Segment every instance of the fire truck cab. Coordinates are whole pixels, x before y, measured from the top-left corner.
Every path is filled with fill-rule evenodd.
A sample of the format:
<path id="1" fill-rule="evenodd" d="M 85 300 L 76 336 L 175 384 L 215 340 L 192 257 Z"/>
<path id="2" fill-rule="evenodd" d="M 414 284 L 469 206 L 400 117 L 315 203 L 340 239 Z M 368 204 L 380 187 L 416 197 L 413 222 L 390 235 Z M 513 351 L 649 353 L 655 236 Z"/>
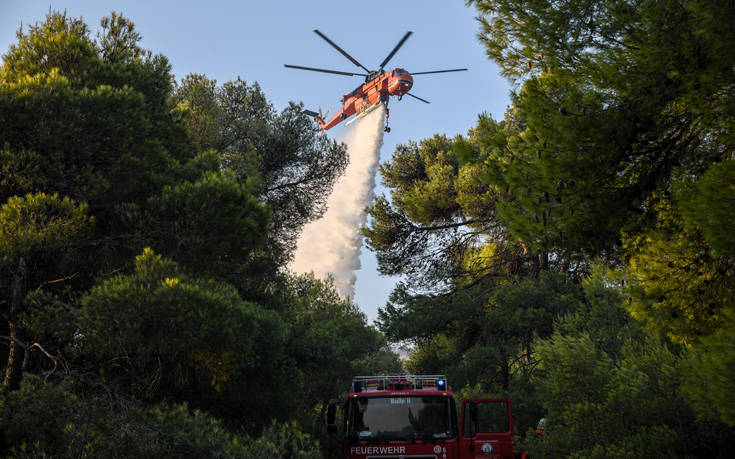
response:
<path id="1" fill-rule="evenodd" d="M 510 400 L 504 398 L 463 400 L 459 409 L 456 404 L 444 375 L 398 375 L 394 376 L 358 376 L 354 378 L 344 409 L 343 436 L 343 458 L 348 459 L 497 459 L 514 458 L 512 408 Z M 337 431 L 334 410 L 330 410 L 328 421 L 330 431 Z"/>

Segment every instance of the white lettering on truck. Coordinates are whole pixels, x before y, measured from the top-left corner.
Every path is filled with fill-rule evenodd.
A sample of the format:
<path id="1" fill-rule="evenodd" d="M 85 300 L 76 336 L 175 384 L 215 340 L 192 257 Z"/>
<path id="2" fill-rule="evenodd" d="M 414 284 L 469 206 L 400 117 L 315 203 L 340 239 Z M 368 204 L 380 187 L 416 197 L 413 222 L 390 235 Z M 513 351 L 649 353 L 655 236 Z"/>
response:
<path id="1" fill-rule="evenodd" d="M 360 446 L 356 447 L 350 447 L 350 455 L 357 454 L 362 454 L 360 455 L 369 454 L 405 454 L 406 450 L 406 446 Z"/>

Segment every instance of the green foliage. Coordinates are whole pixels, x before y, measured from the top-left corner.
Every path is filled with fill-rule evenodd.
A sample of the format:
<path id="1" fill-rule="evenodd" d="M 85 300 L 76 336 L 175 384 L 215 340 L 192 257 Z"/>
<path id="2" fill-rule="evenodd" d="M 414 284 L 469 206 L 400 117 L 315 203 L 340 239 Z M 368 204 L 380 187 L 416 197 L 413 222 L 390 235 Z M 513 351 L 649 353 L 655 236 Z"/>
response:
<path id="1" fill-rule="evenodd" d="M 187 125 L 201 151 L 212 149 L 219 155 L 225 168 L 233 172 L 240 183 L 247 183 L 256 197 L 271 209 L 271 218 L 266 249 L 259 255 L 263 258 L 251 262 L 251 271 L 260 276 L 274 265 L 283 266 L 290 258 L 303 225 L 321 216 L 325 209 L 326 199 L 337 177 L 343 172 L 347 162 L 346 147 L 320 134 L 320 130 L 310 117 L 303 113 L 303 107 L 292 103 L 280 113 L 273 108 L 256 82 L 251 85 L 239 79 L 221 84 L 202 75 L 192 74 L 185 77 L 176 88 L 175 98 L 182 121 Z"/>
<path id="2" fill-rule="evenodd" d="M 406 373 L 403 362 L 398 354 L 386 344 L 377 350 L 364 355 L 361 359 L 353 362 L 354 373 L 361 375 L 381 375 L 402 374 Z"/>
<path id="3" fill-rule="evenodd" d="M 2 444 L 3 450 L 28 457 L 33 455 L 30 450 L 38 455 L 64 451 L 67 443 L 65 426 L 75 419 L 79 422 L 84 422 L 85 414 L 78 397 L 72 393 L 67 385 L 56 386 L 44 383 L 37 375 L 27 375 L 19 389 L 11 392 L 3 392 L 0 396 L 0 429 L 3 433 Z"/>
<path id="4" fill-rule="evenodd" d="M 381 168 L 384 184 L 390 191 L 390 198 L 378 197 L 369 209 L 371 224 L 363 230 L 368 247 L 376 252 L 380 273 L 404 276 L 406 286 L 423 291 L 443 291 L 455 284 L 472 284 L 483 278 L 508 274 L 522 269 L 523 260 L 518 245 L 508 239 L 508 235 L 497 220 L 495 210 L 497 192 L 484 183 L 482 166 L 474 162 L 460 162 L 459 157 L 469 155 L 467 142 L 460 137 L 452 141 L 439 135 L 418 142 L 398 146 L 391 161 L 384 163 Z"/>
<path id="5" fill-rule="evenodd" d="M 681 184 L 675 191 L 676 198 L 680 204 L 682 214 L 701 229 L 703 237 L 711 248 L 713 257 L 733 257 L 735 244 L 731 223 L 735 217 L 735 183 L 733 179 L 735 175 L 735 160 L 728 160 L 710 167 L 697 182 L 688 181 Z"/>
<path id="6" fill-rule="evenodd" d="M 495 394 L 511 393 L 529 400 L 529 405 L 533 406 L 533 395 L 529 394 L 528 378 L 538 363 L 533 353 L 533 341 L 539 337 L 545 338 L 551 335 L 555 318 L 581 308 L 579 287 L 565 276 L 543 271 L 538 278 L 527 278 L 494 287 L 490 297 L 482 300 L 478 292 L 483 292 L 484 285 L 447 297 L 406 297 L 400 309 L 393 307 L 380 310 L 381 327 L 392 340 L 412 340 L 414 348 L 406 365 L 409 371 L 415 373 L 446 373 L 454 388 L 472 387 L 484 392 Z"/>
<path id="7" fill-rule="evenodd" d="M 29 349 L 23 342 L 26 338 L 24 331 L 25 320 L 24 314 L 30 302 L 27 298 L 28 292 L 33 290 L 36 297 L 40 297 L 45 286 L 50 291 L 53 285 L 75 277 L 82 264 L 78 258 L 80 246 L 86 245 L 94 227 L 94 219 L 89 217 L 86 205 L 77 204 L 68 198 L 39 193 L 11 198 L 0 207 L 0 303 L 7 328 L 8 350 L 3 384 L 10 389 L 17 389 L 23 370 L 27 366 Z M 47 321 L 36 317 L 34 326 Z"/>
<path id="8" fill-rule="evenodd" d="M 97 54 L 95 44 L 88 38 L 86 27 L 79 21 L 58 13 L 50 13 L 45 23 L 29 27 L 29 33 L 19 32 L 19 42 L 5 55 L 0 80 L 0 115 L 4 127 L 0 139 L 3 145 L 4 169 L 23 180 L 7 180 L 0 194 L 3 201 L 12 195 L 38 191 L 55 192 L 90 204 L 94 214 L 111 211 L 119 200 L 140 200 L 166 181 L 168 170 L 176 165 L 174 158 L 185 159 L 192 153 L 181 139 L 186 134 L 174 125 L 166 98 L 171 87 L 168 63 L 160 56 L 114 63 Z"/>
<path id="9" fill-rule="evenodd" d="M 625 150 L 626 114 L 610 108 L 611 102 L 607 93 L 577 88 L 567 75 L 545 74 L 526 83 L 514 99 L 513 109 L 509 110 L 504 121 L 497 124 L 481 120 L 474 132 L 476 145 L 488 158 L 485 166 L 490 186 L 501 191 L 498 213 L 510 232 L 536 252 L 561 251 L 566 258 L 577 259 L 579 252 L 597 254 L 616 244 L 620 226 L 631 216 L 630 203 L 638 199 L 616 165 Z M 577 107 L 565 109 L 562 115 L 558 107 Z"/>
<path id="10" fill-rule="evenodd" d="M 309 399 L 318 400 L 326 404 L 341 395 L 350 384 L 353 376 L 365 370 L 366 360 L 372 360 L 372 356 L 380 354 L 386 344 L 382 336 L 372 327 L 367 325 L 367 319 L 355 303 L 341 299 L 333 284 L 315 279 L 312 274 L 295 276 L 289 280 L 293 304 L 290 310 L 293 315 L 293 328 L 290 345 L 291 351 L 299 363 L 298 367 L 304 376 L 304 389 Z"/>
<path id="11" fill-rule="evenodd" d="M 735 298 L 735 276 L 730 258 L 714 255 L 698 227 L 683 219 L 673 206 L 662 205 L 657 206 L 658 220 L 656 227 L 643 234 L 625 239 L 625 245 L 629 258 L 631 310 L 635 317 L 645 321 L 652 329 L 665 331 L 675 340 L 695 340 L 700 336 L 708 334 L 718 327 L 723 311 L 732 309 Z"/>
<path id="12" fill-rule="evenodd" d="M 3 55 L 3 66 L 0 74 L 3 83 L 18 82 L 29 76 L 40 74 L 50 74 L 55 68 L 64 76 L 78 75 L 92 66 L 97 56 L 94 43 L 90 40 L 88 25 L 80 18 L 73 18 L 67 17 L 66 13 L 49 12 L 43 22 L 28 26 L 28 34 L 21 29 L 16 33 L 19 42 L 11 45 L 7 53 Z"/>
<path id="13" fill-rule="evenodd" d="M 684 382 L 681 388 L 681 394 L 688 401 L 699 417 L 706 419 L 720 419 L 731 427 L 735 426 L 735 403 L 733 403 L 732 390 L 735 385 L 735 351 L 732 344 L 735 337 L 735 330 L 732 317 L 727 317 L 724 325 L 716 332 L 706 337 L 702 338 L 700 343 L 691 347 L 683 364 L 683 376 Z"/>
<path id="14" fill-rule="evenodd" d="M 266 234 L 261 230 L 268 225 L 269 211 L 257 201 L 248 187 L 237 182 L 231 173 L 210 172 L 194 183 L 186 182 L 164 188 L 160 196 L 149 198 L 151 236 L 157 250 L 167 254 L 193 272 L 204 276 L 231 279 L 240 271 L 240 267 L 263 245 Z"/>
<path id="15" fill-rule="evenodd" d="M 624 347 L 622 360 L 615 361 L 592 341 L 588 335 L 566 336 L 555 334 L 550 340 L 538 343 L 537 350 L 542 363 L 536 378 L 542 401 L 547 410 L 544 438 L 533 442 L 532 454 L 544 457 L 605 457 L 613 451 L 618 451 L 626 457 L 675 456 L 677 438 L 682 434 L 676 431 L 680 426 L 685 409 L 683 401 L 675 396 L 679 381 L 676 372 L 677 359 L 663 344 L 650 341 L 639 344 L 627 343 Z"/>
<path id="16" fill-rule="evenodd" d="M 78 328 L 78 309 L 66 302 L 65 297 L 70 293 L 66 287 L 54 291 L 50 289 L 35 290 L 28 292 L 25 298 L 24 309 L 19 316 L 19 324 L 27 336 L 36 342 L 41 343 L 48 350 L 57 350 L 70 342 Z M 51 363 L 37 353 L 31 353 L 42 359 L 44 364 Z"/>
<path id="17" fill-rule="evenodd" d="M 134 23 L 120 14 L 113 12 L 108 17 L 104 17 L 100 22 L 101 29 L 97 37 L 98 38 L 97 47 L 103 60 L 112 63 L 118 63 L 131 62 L 139 60 L 145 55 L 144 50 L 138 46 L 142 36 L 135 29 Z"/>
<path id="18" fill-rule="evenodd" d="M 368 210 L 372 219 L 370 225 L 363 230 L 368 247 L 376 252 L 380 273 L 403 276 L 406 286 L 421 291 L 444 291 L 457 284 L 471 285 L 482 279 L 518 273 L 524 269 L 524 256 L 519 246 L 508 238 L 508 234 L 496 218 L 495 207 L 497 192 L 482 181 L 483 167 L 474 162 L 459 163 L 457 150 L 467 155 L 467 142 L 460 138 L 452 141 L 441 135 L 415 143 L 398 146 L 392 160 L 380 166 L 384 184 L 390 191 L 390 201 L 385 197 L 378 197 Z"/>
<path id="19" fill-rule="evenodd" d="M 575 416 L 579 416 L 585 409 L 585 404 L 593 402 L 600 403 L 602 395 L 599 391 L 608 378 L 613 363 L 607 355 L 597 350 L 589 336 L 567 337 L 556 333 L 549 341 L 540 343 L 537 349 L 541 362 L 541 369 L 548 375 L 544 378 L 540 378 L 539 388 L 550 406 L 575 411 Z M 582 416 L 578 420 L 586 419 L 588 417 Z"/>
<path id="20" fill-rule="evenodd" d="M 320 215 L 333 182 L 346 166 L 345 147 L 327 139 L 295 103 L 277 114 L 258 86 L 238 80 L 221 86 L 203 76 L 190 76 L 175 89 L 167 59 L 139 47 L 140 35 L 132 21 L 116 13 L 103 19 L 95 41 L 84 21 L 51 11 L 44 21 L 18 31 L 18 41 L 3 57 L 0 80 L 0 300 L 7 323 L 0 326 L 6 345 L 5 391 L 0 395 L 0 430 L 4 434 L 2 450 L 21 457 L 319 457 L 321 432 L 313 423 L 316 411 L 341 395 L 354 373 L 400 368 L 396 355 L 353 303 L 340 299 L 331 283 L 285 275 L 285 268 L 302 225 Z"/>
<path id="21" fill-rule="evenodd" d="M 502 122 L 483 115 L 465 137 L 436 136 L 399 146 L 381 171 L 390 196 L 376 199 L 365 234 L 383 273 L 405 276 L 379 315 L 379 327 L 390 339 L 413 344 L 407 371 L 446 374 L 457 393 L 509 396 L 515 404 L 517 430 L 527 430 L 542 414 L 548 420 L 545 436 L 525 438 L 534 456 L 608 457 L 717 456 L 732 449 L 733 328 L 732 205 L 735 33 L 729 21 L 735 11 L 728 2 L 476 0 L 486 51 L 518 86 Z M 341 299 L 328 281 L 282 275 L 301 227 L 322 213 L 329 189 L 346 164 L 345 148 L 324 137 L 298 104 L 277 113 L 257 85 L 238 80 L 220 85 L 202 75 L 189 75 L 175 87 L 167 60 L 141 48 L 135 24 L 117 13 L 103 19 L 95 41 L 84 21 L 51 11 L 44 21 L 20 30 L 0 69 L 0 285 L 9 338 L 7 375 L 26 373 L 25 383 L 0 394 L 1 447 L 16 456 L 318 457 L 316 439 L 328 440 L 312 423 L 328 402 L 338 399 L 355 373 L 400 372 L 400 363 L 353 303 Z M 684 346 L 662 340 L 663 333 Z"/>
<path id="22" fill-rule="evenodd" d="M 59 198 L 58 194 L 50 195 L 39 193 L 29 194 L 23 197 L 12 197 L 0 207 L 0 253 L 3 264 L 12 262 L 19 257 L 27 256 L 46 251 L 59 251 L 70 247 L 89 236 L 95 219 L 89 217 L 86 204 L 78 205 L 69 198 Z"/>
<path id="23" fill-rule="evenodd" d="M 115 277 L 95 287 L 81 299 L 82 308 L 79 320 L 79 337 L 74 340 L 75 357 L 96 370 L 97 379 L 106 385 L 119 397 L 155 402 L 167 400 L 182 400 L 256 433 L 263 427 L 263 419 L 305 418 L 314 405 L 336 399 L 349 385 L 350 378 L 363 369 L 365 359 L 380 353 L 386 344 L 379 333 L 366 325 L 364 315 L 351 303 L 341 300 L 332 286 L 308 276 L 292 279 L 288 309 L 280 313 L 243 300 L 231 285 L 187 276 L 177 264 L 147 250 L 136 259 L 136 273 Z"/>
<path id="24" fill-rule="evenodd" d="M 645 457 L 665 455 L 678 457 L 692 455 L 698 457 L 718 456 L 734 440 L 725 427 L 710 415 L 698 421 L 679 392 L 687 377 L 681 369 L 687 365 L 686 349 L 645 333 L 623 307 L 622 288 L 614 285 L 618 273 L 607 271 L 598 266 L 584 286 L 589 303 L 587 308 L 562 318 L 557 322 L 552 337 L 536 342 L 535 351 L 540 367 L 531 375 L 546 419 L 546 429 L 542 438 L 529 431 L 524 441 L 535 457 L 607 457 L 621 454 L 626 457 Z"/>
<path id="25" fill-rule="evenodd" d="M 295 423 L 290 423 L 276 424 L 274 421 L 262 434 L 262 435 L 250 443 L 243 457 L 256 457 L 266 459 L 318 459 L 322 457 L 320 453 L 318 441 L 317 443 L 307 434 L 302 433 Z"/>
<path id="26" fill-rule="evenodd" d="M 721 455 L 733 437 L 714 418 L 731 422 L 730 405 L 724 399 L 733 386 L 726 368 L 731 359 L 724 345 L 731 337 L 729 321 L 733 306 L 732 231 L 733 72 L 735 35 L 725 15 L 735 12 L 729 4 L 685 0 L 676 2 L 638 1 L 627 2 L 478 0 L 466 2 L 479 10 L 480 40 L 489 55 L 516 84 L 510 107 L 501 122 L 482 115 L 466 136 L 450 140 L 438 136 L 399 147 L 381 170 L 391 198 L 379 197 L 370 209 L 372 223 L 364 232 L 383 273 L 406 276 L 379 314 L 379 326 L 391 340 L 410 340 L 415 346 L 407 366 L 410 371 L 445 371 L 464 391 L 490 394 L 511 393 L 530 412 L 539 400 L 551 427 L 543 438 L 528 438 L 534 455 L 587 457 Z M 662 332 L 691 348 L 676 347 L 661 338 Z M 699 412 L 699 421 L 685 404 L 685 398 Z M 566 274 L 555 278 L 548 270 Z"/>
<path id="27" fill-rule="evenodd" d="M 721 455 L 733 436 L 711 419 L 730 420 L 724 394 L 733 387 L 726 368 L 730 356 L 723 346 L 728 339 L 733 300 L 731 252 L 732 177 L 731 170 L 733 100 L 731 92 L 735 37 L 726 17 L 734 12 L 731 4 L 686 0 L 674 2 L 640 1 L 629 2 L 476 0 L 467 2 L 477 8 L 482 31 L 479 37 L 489 55 L 517 86 L 512 105 L 502 122 L 481 119 L 462 147 L 462 160 L 483 166 L 486 183 L 498 193 L 494 207 L 501 225 L 532 253 L 547 253 L 583 267 L 597 255 L 621 269 L 616 273 L 596 274 L 585 283 L 585 308 L 555 321 L 553 339 L 538 342 L 537 387 L 549 413 L 550 428 L 543 439 L 535 439 L 534 455 L 583 457 L 693 455 Z M 690 347 L 673 351 L 658 336 L 662 333 Z M 684 403 L 685 398 L 700 415 L 696 422 Z M 640 320 L 645 329 L 634 326 L 632 319 Z M 580 395 L 576 405 L 572 398 L 576 390 Z"/>
<path id="28" fill-rule="evenodd" d="M 603 3 L 584 0 L 563 3 L 541 1 L 525 2 L 502 0 L 498 1 L 471 1 L 479 10 L 482 29 L 480 37 L 488 53 L 520 87 L 500 136 L 497 127 L 490 126 L 483 149 L 500 152 L 501 161 L 495 169 L 491 164 L 490 182 L 506 189 L 498 210 L 513 234 L 534 246 L 609 256 L 616 255 L 621 229 L 630 232 L 647 228 L 653 217 L 651 198 L 662 190 L 669 192 L 676 177 L 688 177 L 696 183 L 713 164 L 727 159 L 734 140 L 723 126 L 733 117 L 732 98 L 726 95 L 733 77 L 724 62 L 734 62 L 733 33 L 726 28 L 723 14 L 733 7 L 686 0 L 665 6 L 656 1 Z"/>
<path id="29" fill-rule="evenodd" d="M 511 234 L 512 226 L 502 213 L 510 182 L 501 169 L 508 164 L 506 141 L 519 131 L 514 120 L 498 124 L 481 115 L 477 127 L 464 138 L 449 139 L 439 136 L 397 147 L 392 159 L 381 167 L 384 183 L 390 191 L 390 200 L 380 196 L 369 210 L 373 221 L 364 231 L 369 247 L 376 251 L 381 273 L 405 275 L 405 281 L 397 286 L 386 306 L 379 311 L 378 327 L 393 341 L 408 341 L 414 346 L 405 367 L 412 373 L 446 373 L 455 389 L 471 388 L 485 394 L 513 396 L 524 411 L 519 417 L 521 430 L 535 423 L 540 412 L 537 398 L 528 380 L 538 363 L 533 351 L 534 339 L 551 336 L 554 321 L 558 316 L 582 309 L 583 294 L 574 280 L 582 266 L 579 256 L 553 251 L 553 244 L 536 244 Z M 512 186 L 519 186 L 523 179 L 519 176 Z M 493 183 L 491 177 L 502 178 L 504 182 Z M 551 268 L 560 270 L 562 274 L 550 273 Z"/>
<path id="30" fill-rule="evenodd" d="M 217 419 L 201 411 L 190 409 L 186 404 L 133 407 L 121 410 L 113 410 L 103 400 L 91 395 L 79 396 L 67 385 L 53 385 L 30 374 L 18 391 L 2 394 L 0 401 L 0 423 L 4 450 L 14 457 L 121 457 L 128 458 L 151 457 L 170 457 L 193 458 L 205 457 L 226 458 L 246 457 L 291 458 L 319 458 L 318 444 L 292 423 L 272 424 L 257 438 L 231 434 Z"/>
<path id="31" fill-rule="evenodd" d="M 172 396 L 185 400 L 197 400 L 230 387 L 236 378 L 257 377 L 257 361 L 266 354 L 264 332 L 275 348 L 279 343 L 278 332 L 272 329 L 278 318 L 240 299 L 235 289 L 229 285 L 189 278 L 181 273 L 178 266 L 147 249 L 136 260 L 136 272 L 132 275 L 116 277 L 93 288 L 81 301 L 79 353 L 97 366 L 103 382 L 108 382 L 121 392 L 146 401 L 159 401 Z"/>
<path id="32" fill-rule="evenodd" d="M 613 358 L 619 358 L 621 354 L 624 343 L 631 340 L 636 341 L 643 339 L 645 335 L 637 325 L 624 305 L 624 295 L 620 285 L 622 275 L 617 271 L 611 270 L 601 264 L 595 264 L 590 276 L 583 281 L 582 285 L 586 307 L 565 315 L 556 318 L 554 324 L 554 330 L 565 335 L 573 335 L 586 334 L 594 343 L 596 348 Z"/>
<path id="33" fill-rule="evenodd" d="M 192 150 L 186 147 L 186 135 L 170 116 L 167 96 L 171 88 L 168 63 L 160 57 L 114 64 L 101 57 L 84 21 L 50 11 L 45 21 L 18 31 L 18 42 L 4 55 L 0 75 L 0 156 L 3 174 L 0 183 L 0 204 L 15 222 L 3 222 L 3 238 L 17 253 L 11 267 L 7 265 L 10 247 L 3 246 L 3 268 L 0 279 L 8 333 L 11 338 L 5 382 L 11 389 L 16 387 L 22 373 L 21 366 L 40 369 L 51 363 L 43 356 L 31 359 L 23 347 L 27 337 L 23 325 L 33 326 L 35 333 L 60 339 L 65 327 L 44 333 L 40 325 L 52 323 L 40 316 L 79 297 L 79 289 L 89 288 L 96 274 L 120 269 L 128 260 L 122 260 L 121 253 L 134 237 L 122 242 L 121 235 L 128 232 L 117 212 L 121 206 L 144 203 L 150 194 L 170 180 L 170 169 L 177 168 L 179 159 L 188 159 Z M 35 308 L 25 317 L 21 317 L 29 303 L 25 297 L 33 290 Z M 26 229 L 19 231 L 17 225 L 27 225 Z"/>
<path id="34" fill-rule="evenodd" d="M 545 338 L 551 334 L 553 319 L 568 312 L 580 309 L 581 305 L 580 301 L 581 293 L 578 286 L 569 277 L 546 271 L 541 273 L 537 279 L 523 279 L 516 283 L 506 284 L 497 288 L 494 292 L 491 305 L 486 312 L 489 327 L 495 331 L 510 336 L 515 336 L 522 340 L 531 340 L 535 337 Z M 512 323 L 508 329 L 502 329 Z"/>
<path id="35" fill-rule="evenodd" d="M 459 169 L 456 155 L 452 150 L 452 142 L 444 136 L 435 136 L 421 142 L 420 146 L 415 144 L 398 147 L 391 162 L 381 166 L 381 173 L 385 185 L 397 191 L 393 195 L 396 208 L 404 212 L 413 221 L 423 224 L 429 224 L 436 221 L 447 220 L 458 210 L 454 180 Z"/>

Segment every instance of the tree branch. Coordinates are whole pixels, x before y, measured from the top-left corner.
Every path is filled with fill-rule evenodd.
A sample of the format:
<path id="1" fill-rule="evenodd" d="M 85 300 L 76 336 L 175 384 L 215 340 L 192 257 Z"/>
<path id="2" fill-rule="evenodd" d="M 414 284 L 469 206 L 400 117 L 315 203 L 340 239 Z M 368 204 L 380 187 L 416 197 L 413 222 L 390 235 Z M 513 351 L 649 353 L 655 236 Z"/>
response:
<path id="1" fill-rule="evenodd" d="M 467 220 L 465 221 L 457 222 L 448 224 L 433 226 L 422 226 L 412 225 L 414 229 L 421 231 L 436 231 L 461 227 L 478 223 L 485 223 L 487 220 Z"/>
<path id="2" fill-rule="evenodd" d="M 35 290 L 39 290 L 46 285 L 58 283 L 75 278 L 79 273 L 77 272 L 73 274 L 72 275 L 53 280 L 47 281 L 45 281 L 39 285 Z"/>
<path id="3" fill-rule="evenodd" d="M 51 303 L 57 304 L 61 306 L 69 312 L 76 316 L 79 312 L 79 308 L 48 295 L 40 294 L 38 297 Z"/>
<path id="4" fill-rule="evenodd" d="M 36 342 L 29 344 L 15 337 L 4 335 L 0 335 L 0 338 L 10 341 L 14 342 L 25 350 L 23 366 L 25 368 L 29 354 L 34 348 L 38 348 L 42 353 L 54 363 L 54 367 L 46 375 L 44 379 L 45 380 L 55 372 L 58 367 L 60 359 L 54 356 L 45 349 L 40 343 Z"/>
<path id="5" fill-rule="evenodd" d="M 0 335 L 0 338 L 7 340 L 9 342 L 14 342 L 28 352 L 29 348 L 28 344 L 19 339 L 18 338 L 5 335 Z"/>

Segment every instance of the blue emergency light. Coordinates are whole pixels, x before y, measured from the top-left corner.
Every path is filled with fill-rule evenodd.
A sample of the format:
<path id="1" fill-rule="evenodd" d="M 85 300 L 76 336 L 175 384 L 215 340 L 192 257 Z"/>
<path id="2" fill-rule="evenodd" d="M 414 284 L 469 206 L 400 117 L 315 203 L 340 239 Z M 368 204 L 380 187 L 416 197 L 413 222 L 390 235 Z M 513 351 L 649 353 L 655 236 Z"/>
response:
<path id="1" fill-rule="evenodd" d="M 441 380 L 437 380 L 437 388 L 442 391 L 446 390 L 446 380 L 440 379 Z"/>
<path id="2" fill-rule="evenodd" d="M 357 393 L 362 391 L 362 381 L 353 381 L 353 391 Z"/>

